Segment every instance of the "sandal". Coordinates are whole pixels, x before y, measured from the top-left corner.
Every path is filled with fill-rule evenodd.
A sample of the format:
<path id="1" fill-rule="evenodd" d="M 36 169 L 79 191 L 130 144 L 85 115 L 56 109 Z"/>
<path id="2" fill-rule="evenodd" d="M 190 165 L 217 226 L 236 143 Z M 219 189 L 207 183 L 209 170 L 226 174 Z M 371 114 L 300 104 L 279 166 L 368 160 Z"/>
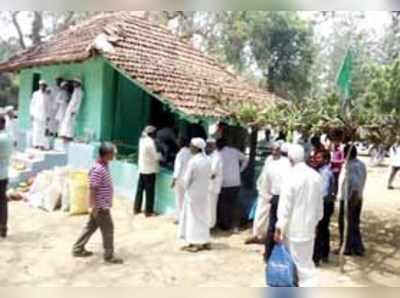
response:
<path id="1" fill-rule="evenodd" d="M 83 250 L 75 252 L 73 252 L 73 256 L 76 257 L 89 257 L 93 255 L 93 252 L 85 250 L 84 248 Z"/>

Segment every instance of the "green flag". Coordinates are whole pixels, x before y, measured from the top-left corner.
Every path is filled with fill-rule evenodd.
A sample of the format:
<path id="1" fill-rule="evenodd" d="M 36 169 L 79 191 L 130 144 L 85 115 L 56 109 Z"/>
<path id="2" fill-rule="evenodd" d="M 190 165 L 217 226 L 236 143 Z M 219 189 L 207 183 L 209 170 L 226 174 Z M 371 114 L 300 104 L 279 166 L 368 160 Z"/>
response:
<path id="1" fill-rule="evenodd" d="M 348 50 L 341 67 L 336 80 L 336 83 L 338 87 L 344 96 L 345 101 L 346 100 L 350 97 L 351 89 L 351 82 L 352 60 L 352 55 L 350 50 Z"/>

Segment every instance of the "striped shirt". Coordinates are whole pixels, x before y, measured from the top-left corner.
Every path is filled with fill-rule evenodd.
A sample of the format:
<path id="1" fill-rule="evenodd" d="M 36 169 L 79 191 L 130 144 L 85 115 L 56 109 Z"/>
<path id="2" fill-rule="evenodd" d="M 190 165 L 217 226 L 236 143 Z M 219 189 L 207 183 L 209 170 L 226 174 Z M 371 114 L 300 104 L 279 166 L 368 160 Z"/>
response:
<path id="1" fill-rule="evenodd" d="M 105 161 L 98 160 L 92 168 L 89 173 L 89 184 L 92 191 L 95 191 L 95 206 L 92 207 L 103 209 L 108 209 L 112 207 L 113 193 L 113 185 L 111 175 L 109 170 L 108 163 L 104 162 Z"/>

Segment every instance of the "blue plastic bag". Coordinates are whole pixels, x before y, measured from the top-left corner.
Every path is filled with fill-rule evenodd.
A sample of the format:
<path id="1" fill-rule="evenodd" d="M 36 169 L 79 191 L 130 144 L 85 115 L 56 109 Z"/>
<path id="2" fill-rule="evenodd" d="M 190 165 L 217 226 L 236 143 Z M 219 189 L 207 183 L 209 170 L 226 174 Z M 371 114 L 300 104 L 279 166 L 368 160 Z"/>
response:
<path id="1" fill-rule="evenodd" d="M 290 254 L 286 248 L 283 244 L 276 244 L 273 249 L 272 253 L 269 259 L 267 266 L 266 274 L 267 284 L 270 287 L 297 287 L 298 285 L 297 272 L 295 264 Z"/>

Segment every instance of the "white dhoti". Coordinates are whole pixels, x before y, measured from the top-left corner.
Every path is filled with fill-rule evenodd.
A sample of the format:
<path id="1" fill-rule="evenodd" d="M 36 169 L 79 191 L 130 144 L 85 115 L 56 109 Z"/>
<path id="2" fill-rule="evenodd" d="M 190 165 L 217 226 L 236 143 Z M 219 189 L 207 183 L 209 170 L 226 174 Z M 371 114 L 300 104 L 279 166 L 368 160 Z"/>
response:
<path id="1" fill-rule="evenodd" d="M 176 213 L 176 218 L 179 222 L 180 217 L 183 207 L 185 194 L 185 190 L 184 187 L 180 181 L 177 181 L 175 186 L 174 189 L 175 195 Z"/>
<path id="2" fill-rule="evenodd" d="M 317 276 L 318 272 L 313 261 L 314 244 L 314 240 L 303 242 L 297 242 L 286 240 L 285 243 L 296 265 L 299 281 L 299 287 L 318 287 L 318 278 Z"/>
<path id="3" fill-rule="evenodd" d="M 71 114 L 66 114 L 62 122 L 61 123 L 59 132 L 59 136 L 68 138 L 72 138 L 74 137 L 75 127 L 75 116 L 74 116 Z"/>
<path id="4" fill-rule="evenodd" d="M 253 221 L 253 236 L 262 239 L 266 237 L 266 235 L 268 227 L 268 223 L 270 207 L 270 203 L 268 199 L 262 196 L 259 196 L 257 202 L 257 203 L 254 220 Z"/>
<path id="5" fill-rule="evenodd" d="M 32 123 L 32 143 L 33 147 L 46 147 L 47 143 L 46 136 L 46 123 L 45 121 L 33 120 Z"/>
<path id="6" fill-rule="evenodd" d="M 185 200 L 183 206 L 179 222 L 178 231 L 178 238 L 185 240 L 188 244 L 201 245 L 209 243 L 210 234 L 209 225 L 209 209 L 208 200 L 203 197 L 196 198 L 192 198 L 186 194 Z"/>
<path id="7" fill-rule="evenodd" d="M 209 191 L 208 197 L 209 201 L 209 207 L 210 213 L 209 217 L 210 221 L 210 228 L 214 228 L 216 226 L 217 218 L 217 207 L 219 195 L 219 193 Z"/>

